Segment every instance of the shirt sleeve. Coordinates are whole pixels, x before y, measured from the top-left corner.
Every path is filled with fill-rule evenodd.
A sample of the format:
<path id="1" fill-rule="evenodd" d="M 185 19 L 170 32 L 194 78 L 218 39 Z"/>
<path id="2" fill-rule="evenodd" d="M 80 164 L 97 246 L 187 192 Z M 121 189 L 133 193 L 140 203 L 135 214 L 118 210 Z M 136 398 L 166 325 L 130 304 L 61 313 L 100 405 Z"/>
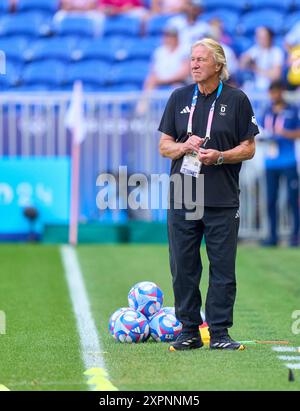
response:
<path id="1" fill-rule="evenodd" d="M 275 49 L 274 47 L 273 61 L 273 65 L 283 65 L 284 61 L 284 55 L 281 49 L 276 47 Z"/>
<path id="2" fill-rule="evenodd" d="M 175 124 L 175 96 L 174 92 L 173 92 L 170 97 L 165 108 L 160 124 L 158 130 L 161 132 L 171 136 L 175 138 L 176 140 L 177 136 Z"/>
<path id="3" fill-rule="evenodd" d="M 241 101 L 238 120 L 238 129 L 239 141 L 243 141 L 255 136 L 260 133 L 258 128 L 256 119 L 250 102 L 247 96 L 245 94 Z"/>

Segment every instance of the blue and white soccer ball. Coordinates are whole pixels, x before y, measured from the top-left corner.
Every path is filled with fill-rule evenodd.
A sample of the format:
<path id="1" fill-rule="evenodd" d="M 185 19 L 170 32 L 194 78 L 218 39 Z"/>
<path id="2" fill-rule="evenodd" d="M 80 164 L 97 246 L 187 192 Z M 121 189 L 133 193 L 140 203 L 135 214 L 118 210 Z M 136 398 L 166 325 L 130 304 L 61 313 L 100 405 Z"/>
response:
<path id="1" fill-rule="evenodd" d="M 155 341 L 160 342 L 158 341 L 167 342 L 174 341 L 181 332 L 182 330 L 182 324 L 176 319 L 175 315 L 170 313 L 166 313 L 163 309 L 156 313 L 152 318 L 149 324 L 150 328 L 150 333 L 152 337 Z"/>
<path id="2" fill-rule="evenodd" d="M 111 316 L 109 320 L 109 324 L 108 328 L 111 335 L 115 334 L 114 333 L 114 331 L 115 323 L 117 319 L 124 311 L 128 310 L 128 307 L 122 307 L 114 312 Z"/>
<path id="3" fill-rule="evenodd" d="M 129 306 L 134 309 L 139 311 L 148 318 L 152 316 L 160 310 L 163 304 L 163 292 L 156 284 L 152 282 L 145 281 L 136 284 L 131 288 L 129 292 L 128 297 Z"/>
<path id="4" fill-rule="evenodd" d="M 119 315 L 115 322 L 113 335 L 116 340 L 120 342 L 133 343 L 143 342 L 147 340 L 150 335 L 150 331 L 148 322 L 146 317 L 140 312 L 130 308 L 128 308 L 123 312 Z"/>
<path id="5" fill-rule="evenodd" d="M 174 315 L 172 316 L 176 317 L 175 312 L 175 308 L 173 307 L 163 307 L 160 311 L 165 312 L 163 313 Z"/>

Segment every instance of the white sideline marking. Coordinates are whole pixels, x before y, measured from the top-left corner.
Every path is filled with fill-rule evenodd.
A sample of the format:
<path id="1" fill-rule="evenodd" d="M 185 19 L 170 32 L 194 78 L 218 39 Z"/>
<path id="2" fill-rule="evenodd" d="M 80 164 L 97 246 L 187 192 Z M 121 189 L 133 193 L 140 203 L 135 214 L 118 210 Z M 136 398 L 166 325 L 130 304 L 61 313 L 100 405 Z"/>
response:
<path id="1" fill-rule="evenodd" d="M 96 385 L 96 389 L 101 390 L 101 384 L 107 389 L 107 383 L 113 387 L 111 383 L 108 380 L 108 376 L 105 365 L 95 323 L 91 312 L 90 305 L 82 274 L 76 252 L 74 248 L 68 245 L 63 245 L 60 250 L 66 278 L 75 315 L 77 324 L 77 327 L 80 337 L 82 355 L 86 373 L 91 370 L 95 370 L 102 375 L 101 381 L 92 382 L 88 382 L 90 390 L 92 389 L 91 385 Z"/>
<path id="2" fill-rule="evenodd" d="M 286 363 L 288 364 L 285 364 L 287 368 L 294 369 L 300 369 L 300 364 Z"/>
<path id="3" fill-rule="evenodd" d="M 277 358 L 284 361 L 300 361 L 300 356 L 292 356 L 284 355 L 282 356 L 278 356 Z"/>
<path id="4" fill-rule="evenodd" d="M 293 347 L 277 346 L 273 346 L 272 349 L 273 351 L 280 352 L 299 352 L 300 354 L 300 347 Z"/>

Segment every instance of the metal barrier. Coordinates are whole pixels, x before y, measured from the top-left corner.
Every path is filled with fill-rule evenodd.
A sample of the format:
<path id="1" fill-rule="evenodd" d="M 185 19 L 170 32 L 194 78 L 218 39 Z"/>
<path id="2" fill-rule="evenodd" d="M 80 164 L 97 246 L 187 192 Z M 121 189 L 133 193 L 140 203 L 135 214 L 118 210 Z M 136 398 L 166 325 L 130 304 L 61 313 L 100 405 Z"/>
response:
<path id="1" fill-rule="evenodd" d="M 157 129 L 169 92 L 154 92 L 148 99 L 148 108 L 143 116 L 136 115 L 136 104 L 140 97 L 139 93 L 129 93 L 100 94 L 86 93 L 85 98 L 85 108 L 87 128 L 87 136 L 82 146 L 81 167 L 81 219 L 87 221 L 98 220 L 102 218 L 96 204 L 97 189 L 96 180 L 99 174 L 105 172 L 117 173 L 119 165 L 127 165 L 129 173 L 141 172 L 148 175 L 155 173 L 169 173 L 170 161 L 161 157 L 158 152 L 159 133 Z M 70 97 L 70 93 L 50 93 L 46 94 L 34 93 L 19 94 L 15 93 L 1 94 L 0 105 L 0 156 L 70 156 L 71 137 L 65 127 L 65 116 Z M 260 160 L 261 146 L 258 142 L 256 159 L 243 164 L 240 177 L 241 197 L 241 215 L 240 238 L 254 239 L 261 238 L 266 234 L 267 224 L 265 205 L 265 185 L 263 168 Z M 280 197 L 280 228 L 281 234 L 287 233 L 289 223 L 286 210 L 283 206 L 285 191 L 282 186 Z M 254 96 L 249 96 L 257 112 L 261 111 L 266 101 L 266 96 Z M 165 219 L 165 212 L 159 210 L 143 216 L 154 221 L 161 221 Z"/>

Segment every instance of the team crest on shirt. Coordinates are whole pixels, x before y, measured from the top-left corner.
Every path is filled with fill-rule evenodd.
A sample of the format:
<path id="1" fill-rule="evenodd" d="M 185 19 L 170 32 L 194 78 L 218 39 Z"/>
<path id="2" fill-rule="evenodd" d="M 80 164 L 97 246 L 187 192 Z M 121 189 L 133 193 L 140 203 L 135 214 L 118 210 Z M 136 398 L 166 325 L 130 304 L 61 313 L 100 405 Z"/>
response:
<path id="1" fill-rule="evenodd" d="M 226 115 L 226 111 L 227 105 L 223 104 L 220 104 L 220 110 L 219 114 L 222 116 L 225 116 Z"/>

